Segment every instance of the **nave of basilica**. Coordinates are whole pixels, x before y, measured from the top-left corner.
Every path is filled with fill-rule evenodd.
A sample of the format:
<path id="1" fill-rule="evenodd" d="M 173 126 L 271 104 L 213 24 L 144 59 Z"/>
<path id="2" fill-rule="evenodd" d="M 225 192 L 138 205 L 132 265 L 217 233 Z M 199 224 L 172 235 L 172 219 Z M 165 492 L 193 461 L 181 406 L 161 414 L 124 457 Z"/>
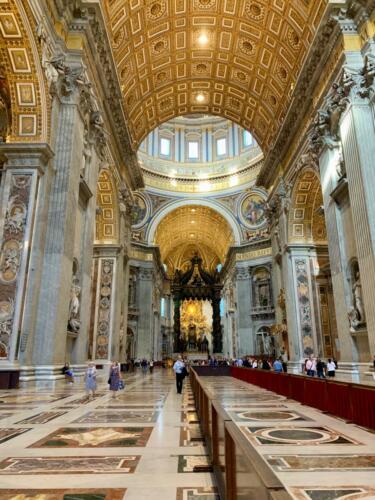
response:
<path id="1" fill-rule="evenodd" d="M 375 423 L 375 0 L 0 0 L 0 499 L 15 500 L 127 500 L 149 498 L 195 500 L 286 498 L 319 500 L 375 498 L 375 463 L 373 430 Z M 336 381 L 311 380 L 305 375 L 306 360 L 334 360 Z M 115 402 L 110 399 L 106 383 L 113 361 L 124 369 L 125 390 Z M 181 397 L 175 394 L 172 366 L 180 354 L 191 369 Z M 93 400 L 84 394 L 88 362 L 97 368 L 99 389 Z M 270 361 L 270 374 L 234 366 L 249 358 Z M 281 359 L 287 374 L 271 374 L 274 359 Z M 305 394 L 324 393 L 324 402 L 314 404 Z M 141 373 L 141 360 L 154 363 L 155 369 Z M 68 384 L 64 364 L 74 373 L 74 385 Z M 285 381 L 283 389 L 273 382 L 275 376 Z M 347 409 L 340 409 L 340 398 L 346 398 Z M 300 383 L 300 396 L 291 389 Z"/>

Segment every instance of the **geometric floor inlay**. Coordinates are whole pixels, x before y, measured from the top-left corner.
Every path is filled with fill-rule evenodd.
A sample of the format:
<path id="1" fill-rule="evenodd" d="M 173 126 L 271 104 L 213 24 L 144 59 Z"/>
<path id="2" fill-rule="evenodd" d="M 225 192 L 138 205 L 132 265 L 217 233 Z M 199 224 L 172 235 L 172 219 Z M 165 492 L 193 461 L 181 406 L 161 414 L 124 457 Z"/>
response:
<path id="1" fill-rule="evenodd" d="M 276 471 L 284 472 L 305 471 L 336 470 L 361 470 L 366 471 L 375 470 L 375 455 L 267 455 L 265 457 L 270 466 Z"/>
<path id="2" fill-rule="evenodd" d="M 19 475 L 42 474 L 116 474 L 133 473 L 140 459 L 140 456 L 114 456 L 66 457 L 20 457 L 6 458 L 0 462 L 0 475 L 19 474 Z"/>
<path id="3" fill-rule="evenodd" d="M 229 415 L 236 421 L 242 422 L 243 421 L 312 421 L 312 419 L 305 417 L 298 413 L 294 411 L 274 410 L 263 410 L 265 409 L 255 410 L 250 411 L 228 411 Z"/>
<path id="4" fill-rule="evenodd" d="M 54 490 L 50 489 L 46 490 L 0 490 L 0 496 L 1 500 L 122 500 L 127 489 L 109 489 L 105 488 L 99 489 L 92 489 L 86 488 L 84 489 L 68 489 Z"/>
<path id="5" fill-rule="evenodd" d="M 0 444 L 1 444 L 22 434 L 30 430 L 31 429 L 27 429 L 7 428 L 3 428 L 1 429 L 0 430 Z"/>
<path id="6" fill-rule="evenodd" d="M 212 472 L 213 468 L 211 459 L 206 455 L 179 455 L 178 458 L 178 473 L 204 472 Z"/>
<path id="7" fill-rule="evenodd" d="M 297 500 L 338 500 L 343 499 L 348 500 L 371 499 L 375 499 L 375 489 L 366 487 L 351 486 L 353 487 L 332 488 L 326 487 L 328 488 L 289 488 Z"/>
<path id="8" fill-rule="evenodd" d="M 114 427 L 97 427 L 95 428 L 62 428 L 57 430 L 28 447 L 31 448 L 42 448 L 47 447 L 51 448 L 56 447 L 72 448 L 85 447 L 144 447 L 146 444 L 154 427 L 122 427 L 118 428 Z"/>
<path id="9" fill-rule="evenodd" d="M 180 446 L 201 446 L 205 444 L 205 439 L 198 424 L 193 424 L 186 427 L 181 428 L 180 433 Z"/>
<path id="10" fill-rule="evenodd" d="M 186 487 L 184 488 L 178 488 L 177 491 L 176 500 L 220 500 L 219 494 L 217 492 L 216 488 L 208 487 Z"/>
<path id="11" fill-rule="evenodd" d="M 118 411 L 114 412 L 102 411 L 93 411 L 89 412 L 84 415 L 73 421 L 75 423 L 155 423 L 157 420 L 160 414 L 159 412 L 145 411 L 131 411 Z"/>
<path id="12" fill-rule="evenodd" d="M 43 412 L 39 414 L 26 418 L 20 421 L 16 422 L 18 424 L 42 424 L 50 422 L 50 421 L 67 413 L 66 411 L 53 411 L 49 412 Z"/>
<path id="13" fill-rule="evenodd" d="M 253 439 L 257 444 L 264 445 L 302 445 L 306 446 L 328 444 L 362 444 L 336 431 L 323 427 L 288 427 L 241 427 L 242 431 Z"/>

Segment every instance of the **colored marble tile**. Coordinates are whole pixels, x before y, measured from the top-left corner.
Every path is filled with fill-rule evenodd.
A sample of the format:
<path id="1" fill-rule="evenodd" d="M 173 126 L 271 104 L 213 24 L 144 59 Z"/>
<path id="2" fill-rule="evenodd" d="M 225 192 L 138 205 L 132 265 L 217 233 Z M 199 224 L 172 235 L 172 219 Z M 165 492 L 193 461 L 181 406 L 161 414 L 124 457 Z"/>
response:
<path id="1" fill-rule="evenodd" d="M 258 444 L 263 445 L 301 445 L 306 446 L 328 444 L 363 444 L 327 427 L 297 427 L 285 426 L 283 427 L 240 427 L 244 433 Z"/>
<path id="2" fill-rule="evenodd" d="M 13 413 L 0 413 L 0 420 L 3 420 L 8 418 L 12 416 L 13 415 L 15 414 Z"/>
<path id="3" fill-rule="evenodd" d="M 44 474 L 120 474 L 133 473 L 140 460 L 140 456 L 132 455 L 134 456 L 113 456 L 69 457 L 22 457 L 6 458 L 0 462 L 0 475 L 6 475 L 13 474 L 21 475 Z"/>
<path id="4" fill-rule="evenodd" d="M 105 409 L 112 408 L 118 410 L 139 410 L 137 409 L 148 411 L 156 410 L 160 410 L 162 407 L 161 405 L 157 405 L 151 404 L 152 405 L 145 404 L 141 405 L 133 404 L 116 404 L 115 402 L 111 402 L 106 405 L 101 405 L 96 407 L 96 409 Z"/>
<path id="5" fill-rule="evenodd" d="M 5 396 L 0 398 L 0 405 L 5 404 L 16 404 L 22 405 L 26 404 L 31 403 L 35 405 L 47 404 L 55 402 L 69 397 L 69 395 L 59 395 L 61 396 L 38 394 L 32 395 L 28 394 L 26 395 L 22 395 L 16 394 L 18 395 L 11 395 Z"/>
<path id="6" fill-rule="evenodd" d="M 213 469 L 211 459 L 206 455 L 179 455 L 178 458 L 178 473 L 204 472 L 212 472 Z"/>
<path id="7" fill-rule="evenodd" d="M 375 499 L 375 488 L 352 486 L 353 487 L 349 487 L 305 488 L 306 489 L 298 488 L 290 488 L 290 490 L 296 500 L 333 500 L 348 499 L 352 500 L 367 499 Z"/>
<path id="8" fill-rule="evenodd" d="M 185 487 L 183 488 L 177 488 L 176 500 L 220 500 L 220 497 L 216 489 L 211 487 Z"/>
<path id="9" fill-rule="evenodd" d="M 180 431 L 180 446 L 201 446 L 205 444 L 205 440 L 199 425 L 195 424 L 183 427 L 182 427 Z"/>
<path id="10" fill-rule="evenodd" d="M 33 416 L 29 417 L 18 422 L 15 423 L 19 424 L 43 424 L 51 421 L 56 418 L 61 416 L 67 413 L 68 412 L 62 411 L 53 411 L 49 412 L 43 412 Z"/>
<path id="11" fill-rule="evenodd" d="M 196 410 L 188 410 L 181 413 L 181 421 L 190 424 L 194 424 L 199 423 L 199 418 L 197 413 Z"/>
<path id="12" fill-rule="evenodd" d="M 145 411 L 110 411 L 112 412 L 104 411 L 91 411 L 80 417 L 73 422 L 76 423 L 155 423 L 157 420 L 160 414 L 159 412 Z"/>
<path id="13" fill-rule="evenodd" d="M 7 428 L 6 428 L 2 428 L 1 430 L 0 428 L 0 444 L 1 444 L 14 438 L 30 430 L 30 429 Z"/>
<path id="14" fill-rule="evenodd" d="M 30 446 L 30 448 L 42 448 L 46 447 L 53 448 L 58 448 L 62 447 L 67 448 L 90 447 L 144 447 L 146 444 L 154 427 L 139 427 L 135 428 L 129 427 L 123 427 L 119 428 L 111 427 L 98 427 L 96 428 L 62 428 L 52 433 Z"/>
<path id="15" fill-rule="evenodd" d="M 54 490 L 50 489 L 46 490 L 0 490 L 0 498 L 3 500 L 123 500 L 126 490 L 127 489 L 108 489 L 104 488 L 100 489 L 90 489 L 66 489 Z"/>
<path id="16" fill-rule="evenodd" d="M 265 456 L 265 458 L 271 467 L 276 471 L 284 472 L 334 470 L 362 470 L 364 471 L 375 470 L 375 455 L 355 455 L 272 455 Z"/>
<path id="17" fill-rule="evenodd" d="M 238 422 L 255 421 L 311 421 L 313 420 L 302 415 L 297 412 L 292 410 L 288 411 L 269 409 L 265 409 L 261 408 L 263 409 L 248 411 L 229 411 L 228 413 L 233 420 Z"/>

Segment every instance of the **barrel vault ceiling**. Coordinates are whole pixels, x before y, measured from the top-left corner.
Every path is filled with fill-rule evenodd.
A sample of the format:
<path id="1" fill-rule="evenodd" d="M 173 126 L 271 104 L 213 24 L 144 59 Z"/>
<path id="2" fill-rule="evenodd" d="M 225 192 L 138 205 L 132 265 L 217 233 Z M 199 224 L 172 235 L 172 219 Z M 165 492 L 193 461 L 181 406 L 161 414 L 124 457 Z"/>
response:
<path id="1" fill-rule="evenodd" d="M 174 268 L 178 268 L 178 263 L 182 256 L 186 254 L 186 250 L 194 247 L 199 254 L 203 254 L 207 257 L 206 261 L 209 262 L 217 259 L 217 263 L 224 263 L 228 251 L 230 247 L 234 242 L 232 230 L 227 222 L 222 215 L 208 207 L 191 205 L 178 208 L 169 213 L 160 223 L 156 231 L 154 243 L 159 246 L 163 262 L 171 262 Z"/>
<path id="2" fill-rule="evenodd" d="M 121 83 L 125 110 L 128 117 L 133 146 L 137 147 L 150 131 L 160 124 L 176 116 L 192 113 L 202 113 L 218 115 L 229 118 L 252 132 L 265 153 L 269 150 L 284 118 L 293 93 L 293 88 L 326 6 L 328 0 L 108 0 L 105 5 L 114 54 Z"/>

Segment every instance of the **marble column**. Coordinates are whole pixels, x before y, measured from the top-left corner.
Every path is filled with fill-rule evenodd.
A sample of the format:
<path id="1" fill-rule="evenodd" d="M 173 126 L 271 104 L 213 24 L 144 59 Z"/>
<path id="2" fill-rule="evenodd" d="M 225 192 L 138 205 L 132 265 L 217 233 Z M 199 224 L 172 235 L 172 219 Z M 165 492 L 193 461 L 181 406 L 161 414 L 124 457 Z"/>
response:
<path id="1" fill-rule="evenodd" d="M 368 335 L 368 341 L 371 354 L 375 354 L 375 221 L 375 171 L 374 167 L 375 149 L 375 130 L 374 111 L 367 100 L 356 93 L 356 89 L 353 90 L 350 103 L 346 111 L 341 118 L 340 131 L 352 212 L 354 232 L 358 255 L 358 262 L 363 295 L 363 301 L 366 314 L 366 323 Z"/>
<path id="2" fill-rule="evenodd" d="M 54 87 L 55 93 L 53 103 L 51 126 L 54 130 L 54 176 L 52 180 L 49 199 L 48 216 L 46 223 L 46 240 L 41 268 L 42 274 L 33 347 L 33 362 L 38 365 L 54 366 L 63 364 L 65 360 L 67 339 L 67 327 L 72 281 L 72 265 L 74 253 L 75 228 L 79 199 L 80 174 L 84 145 L 84 131 L 85 125 L 80 106 L 82 102 L 80 85 L 83 69 L 81 62 L 73 62 L 66 70 Z"/>
<path id="3" fill-rule="evenodd" d="M 253 353 L 254 345 L 254 341 L 252 333 L 252 324 L 250 312 L 251 302 L 251 278 L 248 265 L 245 267 L 237 267 L 235 279 L 236 279 L 236 292 L 237 314 L 237 328 L 238 350 L 238 356 L 242 356 Z"/>
<path id="4" fill-rule="evenodd" d="M 153 321 L 153 308 L 152 304 L 153 300 L 153 280 L 154 274 L 153 267 L 148 267 L 144 266 L 139 268 L 138 281 L 138 291 L 137 289 L 138 296 L 139 312 L 137 338 L 137 352 L 136 357 L 141 359 L 143 358 L 150 359 L 153 347 L 152 341 Z"/>
<path id="5" fill-rule="evenodd" d="M 36 317 L 35 312 L 35 301 L 40 285 L 39 265 L 45 236 L 44 229 L 51 172 L 48 166 L 53 153 L 47 144 L 17 144 L 5 143 L 0 145 L 0 157 L 4 160 L 0 204 L 0 243 L 1 247 L 0 266 L 0 367 L 10 366 L 16 368 L 23 364 L 31 363 L 29 339 L 33 337 Z"/>
<path id="6" fill-rule="evenodd" d="M 348 317 L 348 308 L 350 301 L 346 273 L 346 268 L 348 264 L 345 243 L 351 235 L 345 233 L 339 200 L 343 200 L 347 192 L 347 180 L 343 177 L 339 184 L 337 170 L 341 163 L 340 150 L 337 143 L 337 147 L 328 147 L 326 144 L 321 153 L 319 162 L 321 182 L 322 187 L 329 253 L 331 274 L 338 335 L 338 343 L 336 347 L 339 352 L 340 366 L 344 366 L 349 370 L 354 369 L 358 359 L 358 353 L 356 345 L 350 333 Z"/>

